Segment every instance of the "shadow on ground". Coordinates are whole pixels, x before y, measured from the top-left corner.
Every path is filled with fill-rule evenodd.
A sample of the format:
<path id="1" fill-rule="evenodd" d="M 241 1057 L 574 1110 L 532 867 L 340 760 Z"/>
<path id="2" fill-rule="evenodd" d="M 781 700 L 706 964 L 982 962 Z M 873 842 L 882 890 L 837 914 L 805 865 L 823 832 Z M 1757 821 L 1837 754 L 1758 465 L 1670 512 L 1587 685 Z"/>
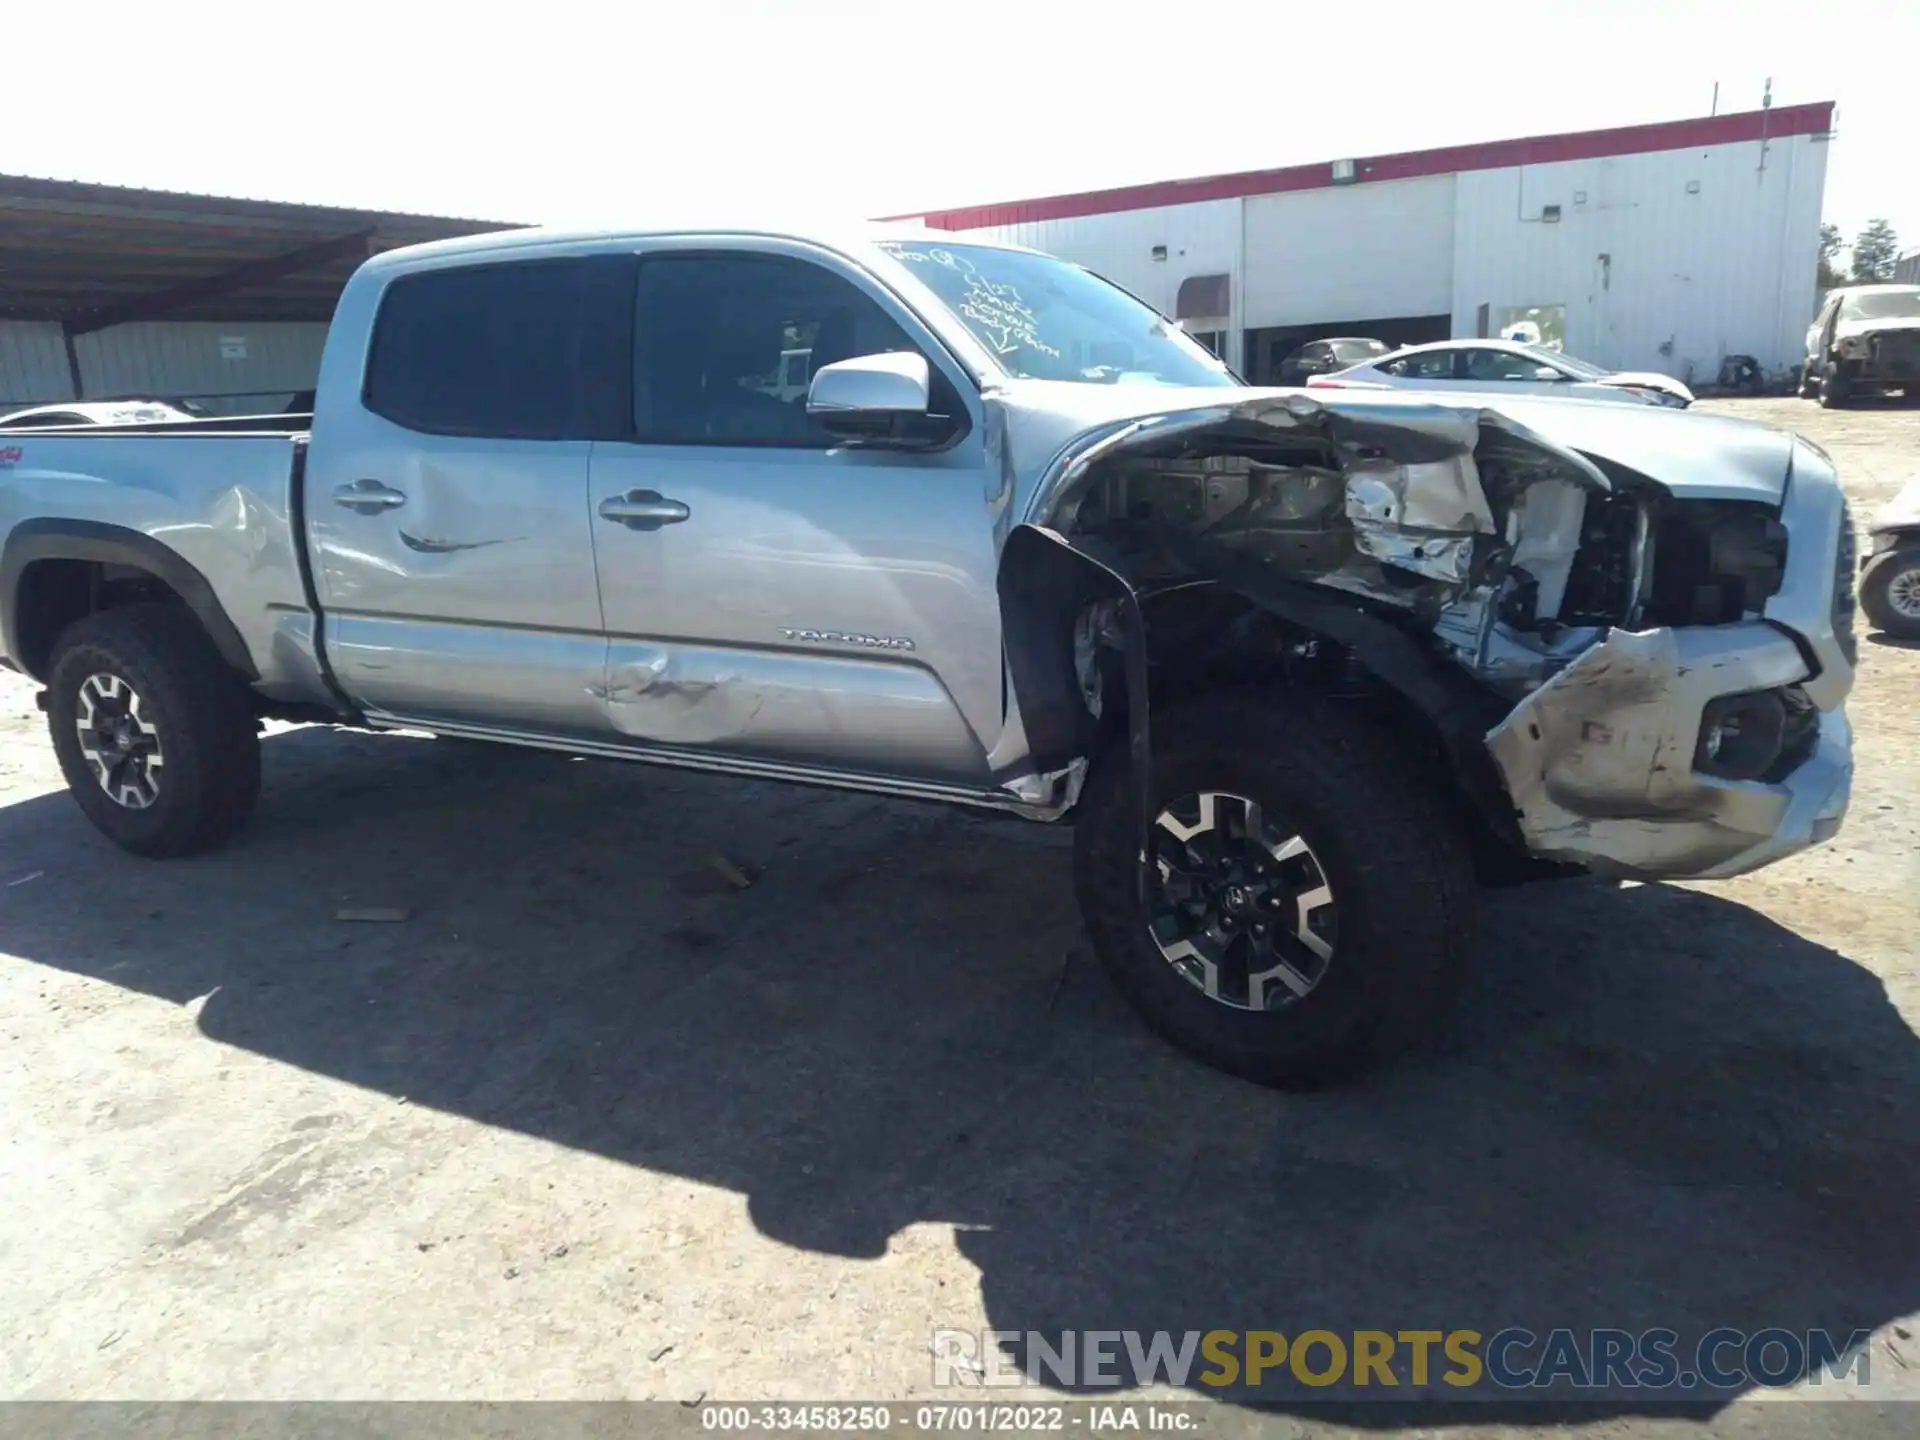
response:
<path id="1" fill-rule="evenodd" d="M 1085 955 L 1068 885 L 1069 855 L 1051 831 L 879 800 L 476 747 L 306 730 L 269 741 L 268 789 L 256 824 L 231 852 L 153 865 L 114 852 L 58 793 L 0 810 L 0 847 L 46 873 L 8 899 L 6 947 L 16 955 L 180 1002 L 203 996 L 206 1035 L 323 1074 L 630 1163 L 733 1189 L 768 1236 L 836 1256 L 878 1256 L 901 1226 L 930 1219 L 959 1225 L 994 1327 L 1016 1331 L 1572 1327 L 1853 1331 L 1920 1309 L 1920 1044 L 1868 970 L 1737 905 L 1691 890 L 1565 882 L 1494 896 L 1478 977 L 1460 1016 L 1435 1050 L 1354 1090 L 1302 1097 L 1267 1093 L 1194 1066 L 1140 1029 Z M 346 926 L 331 919 L 339 903 L 411 905 L 405 926 Z M 764 873 L 737 891 L 702 862 L 715 848 Z"/>

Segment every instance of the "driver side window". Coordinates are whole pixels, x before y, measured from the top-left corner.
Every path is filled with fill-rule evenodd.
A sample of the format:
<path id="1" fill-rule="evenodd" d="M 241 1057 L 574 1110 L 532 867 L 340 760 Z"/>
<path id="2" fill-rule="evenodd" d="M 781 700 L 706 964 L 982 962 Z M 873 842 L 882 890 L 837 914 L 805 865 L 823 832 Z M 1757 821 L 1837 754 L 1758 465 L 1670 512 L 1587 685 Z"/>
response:
<path id="1" fill-rule="evenodd" d="M 644 443 L 784 446 L 826 449 L 838 443 L 806 414 L 806 387 L 813 373 L 826 364 L 874 353 L 915 349 L 902 329 L 876 302 L 845 279 L 815 264 L 781 257 L 666 254 L 642 259 L 636 299 L 634 415 L 638 440 Z"/>

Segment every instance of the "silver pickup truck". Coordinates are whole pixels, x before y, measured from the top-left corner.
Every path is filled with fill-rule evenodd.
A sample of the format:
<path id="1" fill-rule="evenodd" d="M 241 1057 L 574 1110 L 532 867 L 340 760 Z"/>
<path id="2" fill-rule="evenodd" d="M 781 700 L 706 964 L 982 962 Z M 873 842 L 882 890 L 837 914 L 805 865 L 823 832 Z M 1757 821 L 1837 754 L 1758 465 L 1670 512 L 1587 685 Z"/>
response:
<path id="1" fill-rule="evenodd" d="M 1479 880 L 1580 867 L 1625 877 L 1733 876 L 1827 838 L 1840 824 L 1850 788 L 1851 526 L 1833 466 L 1807 442 L 1756 425 L 1651 407 L 1248 389 L 1177 327 L 1085 270 L 1039 254 L 912 233 L 526 233 L 436 243 L 371 259 L 347 285 L 326 344 L 312 421 L 209 421 L 0 435 L 0 652 L 41 683 L 53 741 L 77 802 L 104 834 L 139 855 L 178 856 L 225 842 L 257 798 L 263 716 L 411 730 L 984 807 L 1075 827 L 1075 884 L 1096 952 L 1148 1023 L 1215 1066 L 1275 1084 L 1348 1073 L 1410 1041 L 1446 996 L 1469 941 Z"/>

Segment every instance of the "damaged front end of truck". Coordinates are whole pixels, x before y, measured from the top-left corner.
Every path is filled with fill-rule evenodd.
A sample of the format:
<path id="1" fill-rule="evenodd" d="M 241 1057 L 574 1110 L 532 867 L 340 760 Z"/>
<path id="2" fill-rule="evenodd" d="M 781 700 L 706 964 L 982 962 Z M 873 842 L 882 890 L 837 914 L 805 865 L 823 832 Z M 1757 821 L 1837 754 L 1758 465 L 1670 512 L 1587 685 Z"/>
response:
<path id="1" fill-rule="evenodd" d="M 1841 707 L 1851 682 L 1850 528 L 1836 478 L 1818 450 L 1779 435 L 1774 488 L 1691 482 L 1641 439 L 1606 445 L 1606 420 L 1573 408 L 1562 440 L 1550 406 L 1482 408 L 1392 399 L 1320 401 L 1296 392 L 1129 419 L 1092 430 L 1053 459 L 1003 550 L 1000 581 L 1011 678 L 1036 768 L 1064 767 L 1127 738 L 1144 798 L 1153 712 L 1162 700 L 1216 685 L 1287 683 L 1378 711 L 1469 820 L 1488 854 L 1637 878 L 1732 876 L 1827 838 L 1838 828 L 1851 784 L 1850 739 Z"/>

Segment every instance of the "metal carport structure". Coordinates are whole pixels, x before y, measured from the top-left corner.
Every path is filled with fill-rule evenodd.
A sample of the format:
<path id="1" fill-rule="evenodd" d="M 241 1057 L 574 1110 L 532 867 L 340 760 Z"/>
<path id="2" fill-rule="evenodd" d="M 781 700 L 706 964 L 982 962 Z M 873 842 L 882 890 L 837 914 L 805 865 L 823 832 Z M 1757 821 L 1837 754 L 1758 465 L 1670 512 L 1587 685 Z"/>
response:
<path id="1" fill-rule="evenodd" d="M 0 405 L 105 397 L 118 391 L 114 378 L 180 379 L 177 385 L 147 383 L 145 389 L 184 394 L 203 389 L 207 370 L 198 352 L 218 357 L 220 326 L 258 325 L 284 354 L 275 377 L 284 380 L 318 352 L 319 335 L 350 272 L 369 255 L 399 246 L 505 228 L 505 223 L 136 189 L 0 174 Z"/>

